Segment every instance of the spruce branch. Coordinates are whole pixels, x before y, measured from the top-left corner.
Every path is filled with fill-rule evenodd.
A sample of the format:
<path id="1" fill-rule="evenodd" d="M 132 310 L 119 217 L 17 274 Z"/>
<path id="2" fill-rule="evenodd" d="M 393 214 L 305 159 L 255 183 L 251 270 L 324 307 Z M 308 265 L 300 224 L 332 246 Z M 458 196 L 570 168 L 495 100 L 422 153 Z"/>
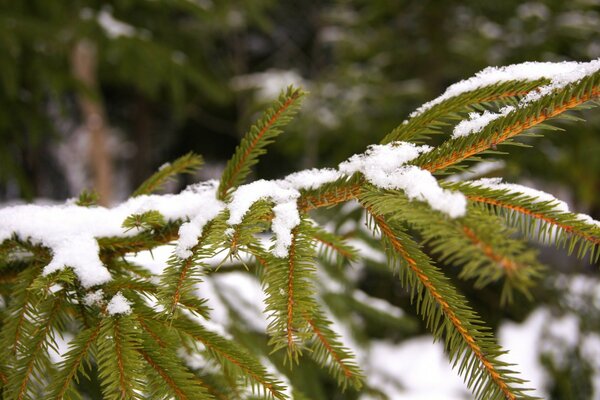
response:
<path id="1" fill-rule="evenodd" d="M 180 363 L 163 352 L 160 352 L 148 346 L 144 346 L 144 348 L 137 351 L 146 363 L 146 370 L 153 373 L 146 374 L 150 381 L 146 392 L 149 394 L 150 398 L 164 399 L 171 398 L 179 400 L 208 400 L 213 399 L 213 397 L 199 379 L 185 368 Z"/>
<path id="2" fill-rule="evenodd" d="M 326 317 L 322 311 L 318 309 L 312 311 L 312 316 L 305 313 L 304 317 L 313 333 L 313 345 L 309 354 L 314 359 L 321 365 L 325 367 L 329 367 L 329 371 L 337 381 L 339 386 L 344 390 L 347 386 L 351 386 L 357 390 L 361 389 L 363 379 L 362 372 L 354 360 L 354 356 L 348 349 L 344 348 L 337 335 L 330 327 L 331 323 Z"/>
<path id="3" fill-rule="evenodd" d="M 97 360 L 102 389 L 105 399 L 141 399 L 144 387 L 141 373 L 143 364 L 141 359 L 137 353 L 142 346 L 139 329 L 136 323 L 130 315 L 118 315 L 104 317 L 101 324 L 97 342 L 98 352 Z"/>
<path id="4" fill-rule="evenodd" d="M 474 204 L 501 217 L 507 225 L 515 227 L 527 237 L 560 247 L 567 247 L 570 253 L 577 249 L 576 254 L 578 258 L 583 258 L 589 253 L 590 262 L 597 262 L 600 258 L 600 228 L 590 224 L 583 220 L 576 214 L 565 212 L 556 208 L 556 204 L 545 202 L 541 202 L 535 197 L 521 193 L 512 193 L 508 191 L 485 188 L 465 182 L 448 186 L 461 190 L 466 196 L 468 200 Z"/>
<path id="5" fill-rule="evenodd" d="M 461 268 L 460 278 L 473 279 L 477 288 L 501 279 L 506 283 L 501 299 L 509 299 L 512 288 L 526 292 L 541 270 L 534 253 L 512 234 L 516 231 L 597 261 L 600 256 L 600 227 L 589 217 L 557 208 L 558 202 L 541 200 L 530 194 L 486 188 L 474 182 L 438 182 L 431 173 L 444 173 L 495 149 L 496 144 L 511 144 L 515 136 L 531 135 L 530 128 L 553 129 L 546 121 L 556 117 L 575 119 L 564 112 L 598 104 L 600 75 L 597 62 L 586 64 L 574 77 L 503 79 L 443 97 L 425 105 L 383 140 L 388 145 L 374 145 L 333 169 L 303 171 L 275 181 L 262 180 L 242 186 L 254 164 L 297 111 L 303 92 L 290 87 L 248 132 L 229 162 L 217 188 L 216 182 L 191 186 L 180 195 L 139 197 L 114 209 L 69 205 L 61 207 L 18 206 L 0 214 L 9 228 L 0 230 L 0 270 L 9 302 L 0 331 L 0 345 L 10 350 L 0 357 L 0 378 L 9 399 L 34 398 L 47 388 L 46 398 L 78 398 L 77 380 L 93 374 L 99 378 L 105 398 L 203 399 L 241 397 L 246 386 L 263 399 L 285 399 L 284 387 L 248 349 L 207 328 L 211 316 L 207 301 L 198 297 L 198 286 L 204 273 L 219 271 L 225 261 L 238 262 L 227 270 L 248 268 L 241 255 L 255 256 L 266 297 L 269 343 L 273 351 L 285 349 L 284 362 L 297 363 L 305 352 L 329 372 L 342 388 L 361 389 L 362 375 L 356 362 L 332 329 L 325 308 L 319 308 L 319 294 L 334 313 L 333 299 L 347 301 L 346 309 L 370 312 L 382 305 L 358 290 L 324 295 L 315 288 L 318 267 L 347 284 L 343 269 L 329 265 L 335 255 L 339 263 L 356 259 L 358 253 L 339 236 L 320 228 L 306 213 L 357 199 L 381 236 L 390 267 L 410 291 L 412 301 L 436 340 L 443 340 L 450 359 L 477 399 L 528 399 L 523 383 L 499 358 L 502 352 L 483 323 L 428 255 Z M 132 195 L 151 194 L 177 173 L 192 172 L 202 161 L 191 153 L 160 169 Z M 177 247 L 160 276 L 128 258 L 132 254 L 175 242 Z M 420 141 L 460 120 L 451 137 L 437 148 L 396 141 Z M 48 350 L 58 350 L 57 335 L 79 329 L 62 361 L 54 365 Z M 218 369 L 208 371 L 193 365 L 187 353 Z M 95 261 L 90 269 L 81 253 L 72 255 L 67 242 Z M 70 220 L 67 210 L 87 223 L 68 221 L 55 230 L 56 221 Z M 270 250 L 261 241 L 267 234 L 274 240 Z M 464 120 L 465 111 L 484 111 Z M 224 301 L 231 312 L 236 304 Z M 508 104 L 497 113 L 491 110 Z M 276 353 L 270 361 L 280 362 Z"/>
<path id="6" fill-rule="evenodd" d="M 19 341 L 16 358 L 6 389 L 8 394 L 8 398 L 20 400 L 25 399 L 35 399 L 35 387 L 39 388 L 44 377 L 44 372 L 49 369 L 48 349 L 53 341 L 53 330 L 60 332 L 64 330 L 65 310 L 61 307 L 65 299 L 61 296 L 52 296 L 41 303 L 36 314 L 43 316 L 42 320 L 38 321 L 39 325 L 28 322 L 28 329 L 24 332 L 27 336 Z"/>
<path id="7" fill-rule="evenodd" d="M 263 114 L 259 120 L 252 126 L 237 148 L 233 156 L 227 164 L 221 179 L 218 191 L 218 198 L 222 200 L 226 199 L 229 191 L 242 183 L 250 172 L 250 168 L 258 162 L 258 157 L 265 153 L 265 148 L 282 132 L 282 128 L 289 123 L 299 107 L 300 101 L 304 95 L 304 92 L 291 86 L 287 90 L 281 93 L 277 102 Z"/>
<path id="8" fill-rule="evenodd" d="M 425 203 L 409 201 L 404 194 L 398 191 L 378 191 L 374 188 L 367 188 L 373 193 L 377 193 L 379 210 L 389 215 L 388 221 L 403 222 L 413 228 L 421 235 L 423 242 L 439 260 L 461 267 L 460 277 L 464 279 L 475 279 L 475 288 L 481 288 L 493 282 L 503 279 L 505 283 L 501 303 L 511 300 L 513 288 L 528 296 L 528 289 L 532 286 L 542 267 L 537 260 L 535 252 L 527 248 L 523 241 L 512 238 L 513 232 L 504 226 L 501 219 L 482 210 L 469 208 L 466 216 L 456 220 L 447 218 L 444 214 L 428 207 Z"/>
<path id="9" fill-rule="evenodd" d="M 180 157 L 171 163 L 161 166 L 158 171 L 145 181 L 137 188 L 131 196 L 134 197 L 150 194 L 159 190 L 170 180 L 180 174 L 193 174 L 202 166 L 203 160 L 201 156 L 191 153 L 185 155 Z"/>
<path id="10" fill-rule="evenodd" d="M 552 96 L 544 96 L 493 121 L 484 128 L 481 132 L 472 134 L 468 136 L 450 139 L 432 150 L 419 156 L 413 163 L 423 169 L 433 172 L 439 172 L 462 161 L 505 142 L 531 128 L 563 113 L 568 110 L 573 109 L 600 96 L 600 71 L 561 89 Z"/>
<path id="11" fill-rule="evenodd" d="M 265 311 L 271 320 L 267 329 L 271 338 L 269 342 L 273 347 L 273 352 L 282 348 L 287 349 L 287 356 L 290 361 L 298 362 L 307 333 L 308 324 L 303 313 L 310 313 L 315 307 L 313 280 L 315 269 L 314 263 L 315 247 L 307 232 L 310 228 L 310 223 L 304 218 L 299 226 L 292 231 L 292 241 L 289 251 L 289 259 L 278 258 L 266 254 L 262 256 L 267 259 L 264 277 L 264 282 L 266 297 L 266 306 Z"/>
<path id="12" fill-rule="evenodd" d="M 416 303 L 416 307 L 437 339 L 444 338 L 448 352 L 454 366 L 458 365 L 459 374 L 463 375 L 468 387 L 472 390 L 477 399 L 507 399 L 511 400 L 529 398 L 522 389 L 514 386 L 523 382 L 513 372 L 506 369 L 506 364 L 497 359 L 501 352 L 475 314 L 468 306 L 464 298 L 455 291 L 440 271 L 430 263 L 427 256 L 421 252 L 411 238 L 395 224 L 391 225 L 379 211 L 376 199 L 366 194 L 362 196 L 361 202 L 372 217 L 386 244 L 390 264 L 399 275 L 404 284 L 411 288 L 411 297 Z"/>
<path id="13" fill-rule="evenodd" d="M 512 81 L 487 85 L 468 92 L 462 95 L 450 98 L 436 104 L 426 111 L 412 117 L 397 127 L 382 139 L 381 143 L 385 144 L 397 141 L 409 141 L 414 142 L 429 138 L 427 134 L 442 133 L 435 129 L 445 125 L 444 118 L 448 118 L 462 109 L 483 103 L 498 101 L 525 95 L 531 91 L 545 83 L 549 83 L 547 79 L 522 82 L 516 81 Z"/>
<path id="14" fill-rule="evenodd" d="M 336 257 L 337 264 L 340 265 L 344 262 L 351 262 L 356 261 L 359 257 L 358 251 L 346 243 L 346 241 L 341 237 L 335 234 L 329 232 L 317 225 L 313 225 L 311 231 L 311 238 L 321 245 L 320 253 L 326 258 Z"/>
<path id="15" fill-rule="evenodd" d="M 252 356 L 234 343 L 221 337 L 215 333 L 209 331 L 198 324 L 183 318 L 179 318 L 173 322 L 172 326 L 180 332 L 195 341 L 202 343 L 212 355 L 223 367 L 225 373 L 230 374 L 239 379 L 250 382 L 252 386 L 260 389 L 267 398 L 278 399 L 282 400 L 287 398 L 283 392 L 284 389 L 281 383 L 268 374 L 265 368 Z"/>
<path id="16" fill-rule="evenodd" d="M 81 398 L 77 390 L 74 386 L 74 382 L 78 382 L 78 375 L 81 374 L 86 377 L 88 376 L 84 369 L 91 369 L 91 363 L 90 359 L 96 354 L 95 347 L 95 343 L 100 331 L 102 325 L 99 321 L 96 326 L 81 331 L 69 345 L 70 349 L 65 355 L 63 360 L 60 364 L 56 373 L 52 378 L 46 399 L 55 399 L 59 400 L 65 398 L 71 399 L 72 398 L 77 399 Z"/>

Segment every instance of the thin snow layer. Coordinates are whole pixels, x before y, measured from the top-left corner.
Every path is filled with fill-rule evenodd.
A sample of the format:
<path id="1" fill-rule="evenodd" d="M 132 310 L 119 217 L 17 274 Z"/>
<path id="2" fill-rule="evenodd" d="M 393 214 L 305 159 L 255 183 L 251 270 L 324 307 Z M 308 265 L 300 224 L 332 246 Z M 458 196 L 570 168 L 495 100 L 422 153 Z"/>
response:
<path id="1" fill-rule="evenodd" d="M 276 257 L 286 257 L 292 241 L 292 229 L 300 223 L 300 216 L 297 207 L 296 201 L 300 195 L 298 190 L 288 187 L 280 181 L 273 181 L 259 180 L 249 184 L 240 186 L 233 194 L 231 202 L 228 205 L 229 214 L 228 225 L 236 225 L 241 223 L 244 216 L 255 202 L 264 199 L 273 201 L 275 205 L 273 208 L 274 216 L 271 228 L 275 234 L 276 240 L 273 252 Z"/>
<path id="2" fill-rule="evenodd" d="M 356 172 L 361 172 L 369 182 L 380 188 L 387 189 L 396 189 L 404 191 L 410 200 L 426 201 L 433 209 L 446 213 L 453 219 L 465 215 L 467 202 L 465 197 L 460 193 L 442 189 L 437 181 L 429 171 L 423 170 L 415 166 L 403 165 L 418 156 L 431 150 L 430 146 L 417 146 L 410 143 L 396 142 L 389 145 L 371 145 L 365 153 L 353 156 L 339 166 L 340 171 L 350 176 Z"/>
<path id="3" fill-rule="evenodd" d="M 562 72 L 552 76 L 551 82 L 549 84 L 542 86 L 536 90 L 529 93 L 521 100 L 520 105 L 524 105 L 536 100 L 568 85 L 568 84 L 577 82 L 586 77 L 600 70 L 600 58 L 586 63 L 577 63 L 577 67 L 569 71 Z"/>
<path id="4" fill-rule="evenodd" d="M 114 295 L 107 305 L 107 311 L 109 315 L 128 314 L 132 311 L 130 305 L 132 304 L 123 296 L 121 292 Z"/>
<path id="5" fill-rule="evenodd" d="M 91 307 L 92 306 L 97 305 L 102 303 L 104 298 L 104 293 L 102 289 L 98 289 L 100 290 L 93 291 L 86 294 L 83 300 L 84 304 Z"/>
<path id="6" fill-rule="evenodd" d="M 201 202 L 203 206 L 202 212 L 197 214 L 191 221 L 182 224 L 179 229 L 179 239 L 175 251 L 176 255 L 182 259 L 188 259 L 192 254 L 191 249 L 195 246 L 198 241 L 198 239 L 202 234 L 203 229 L 206 224 L 217 216 L 225 207 L 225 203 L 221 202 L 215 197 L 215 193 L 211 191 L 203 192 L 203 197 Z"/>
<path id="7" fill-rule="evenodd" d="M 323 185 L 340 179 L 342 176 L 339 171 L 332 169 L 327 168 L 323 169 L 312 169 L 300 171 L 289 175 L 285 177 L 285 181 L 289 183 L 294 188 L 298 190 L 309 189 L 316 189 Z"/>
<path id="8" fill-rule="evenodd" d="M 531 101 L 550 92 L 555 89 L 562 87 L 569 83 L 575 82 L 599 70 L 600 66 L 600 59 L 589 62 L 561 62 L 557 63 L 545 62 L 528 62 L 501 67 L 489 67 L 479 72 L 469 79 L 458 82 L 450 86 L 442 95 L 420 107 L 409 116 L 413 118 L 446 100 L 477 89 L 487 86 L 512 81 L 534 81 L 542 79 L 550 79 L 551 83 L 541 88 L 542 92 L 532 92 L 530 97 L 525 101 Z"/>
<path id="9" fill-rule="evenodd" d="M 476 186 L 496 190 L 506 190 L 511 193 L 518 194 L 522 194 L 534 198 L 536 203 L 547 202 L 552 205 L 555 211 L 570 213 L 571 212 L 567 203 L 554 197 L 553 195 L 546 192 L 518 184 L 502 183 L 501 178 L 483 178 L 470 183 Z M 574 215 L 578 220 L 589 225 L 600 227 L 600 222 L 595 220 L 588 215 L 580 213 Z"/>
<path id="10" fill-rule="evenodd" d="M 470 119 L 461 121 L 460 123 L 456 125 L 453 131 L 452 137 L 455 138 L 467 136 L 482 131 L 490 122 L 508 114 L 516 109 L 512 106 L 507 106 L 502 108 L 501 108 L 499 113 L 494 113 L 486 110 L 482 114 L 475 112 L 469 114 Z"/>
<path id="11" fill-rule="evenodd" d="M 505 167 L 506 163 L 502 160 L 487 160 L 478 163 L 474 165 L 466 171 L 456 174 L 450 176 L 445 180 L 448 182 L 461 182 L 465 180 L 477 178 L 501 169 Z"/>
<path id="12" fill-rule="evenodd" d="M 72 268 L 85 288 L 105 283 L 111 279 L 111 275 L 99 258 L 99 247 L 96 239 L 101 237 L 122 236 L 132 236 L 139 232 L 133 230 L 125 231 L 121 224 L 128 216 L 154 210 L 158 211 L 169 221 L 187 219 L 203 213 L 207 199 L 216 198 L 217 181 L 210 181 L 205 184 L 191 186 L 178 195 L 152 195 L 135 197 L 114 208 L 94 207 L 82 207 L 75 205 L 45 206 L 35 205 L 22 205 L 0 209 L 0 242 L 9 239 L 14 235 L 21 240 L 48 247 L 52 253 L 52 261 L 43 269 L 46 275 L 68 266 Z"/>

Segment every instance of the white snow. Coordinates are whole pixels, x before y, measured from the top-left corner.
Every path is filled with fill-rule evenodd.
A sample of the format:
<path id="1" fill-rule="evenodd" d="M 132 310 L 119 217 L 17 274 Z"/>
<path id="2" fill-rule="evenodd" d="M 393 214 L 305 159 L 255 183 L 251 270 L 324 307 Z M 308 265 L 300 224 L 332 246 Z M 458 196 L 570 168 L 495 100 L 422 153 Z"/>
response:
<path id="1" fill-rule="evenodd" d="M 516 364 L 520 373 L 520 377 L 528 381 L 524 386 L 536 389 L 536 390 L 527 394 L 544 398 L 546 394 L 543 390 L 548 378 L 541 363 L 539 356 L 539 345 L 541 341 L 542 333 L 544 325 L 552 320 L 547 309 L 538 309 L 529 316 L 523 323 L 519 324 L 512 322 L 505 322 L 500 326 L 497 336 L 502 348 L 509 352 L 501 356 L 501 360 L 512 364 Z"/>
<path id="2" fill-rule="evenodd" d="M 555 211 L 571 213 L 569 206 L 567 203 L 554 197 L 552 194 L 526 186 L 508 183 L 502 183 L 501 178 L 483 178 L 472 182 L 471 183 L 472 185 L 495 190 L 506 190 L 511 193 L 520 194 L 535 198 L 535 203 L 548 202 L 552 205 Z M 596 227 L 600 227 L 600 221 L 597 221 L 588 215 L 581 213 L 574 215 L 578 220 L 589 225 Z"/>
<path id="3" fill-rule="evenodd" d="M 272 229 L 276 236 L 274 254 L 278 257 L 286 257 L 292 238 L 291 230 L 300 223 L 300 218 L 296 203 L 300 193 L 295 189 L 286 187 L 286 185 L 282 185 L 280 181 L 273 181 L 259 180 L 249 184 L 240 186 L 233 194 L 230 202 L 227 207 L 229 211 L 229 215 L 228 224 L 233 225 L 241 224 L 244 216 L 253 204 L 262 199 L 274 201 L 275 205 L 273 208 L 274 216 L 272 223 Z"/>
<path id="4" fill-rule="evenodd" d="M 501 108 L 499 113 L 494 113 L 487 110 L 480 114 L 481 113 L 474 112 L 469 114 L 470 119 L 462 121 L 456 125 L 453 131 L 452 137 L 455 138 L 471 135 L 473 133 L 481 132 L 485 126 L 487 126 L 490 122 L 508 114 L 516 109 L 512 106 L 507 106 L 502 108 Z"/>
<path id="5" fill-rule="evenodd" d="M 385 341 L 374 341 L 369 350 L 365 371 L 369 385 L 380 389 L 390 398 L 396 400 L 438 399 L 459 400 L 465 400 L 471 398 L 462 380 L 452 368 L 444 352 L 442 344 L 438 342 L 434 343 L 430 336 L 423 336 L 403 341 L 400 345 Z M 363 395 L 360 400 L 376 399 L 367 395 Z"/>
<path id="6" fill-rule="evenodd" d="M 292 229 L 300 224 L 300 216 L 295 201 L 288 201 L 276 205 L 273 207 L 274 217 L 272 223 L 272 230 L 275 234 L 276 240 L 273 254 L 278 257 L 283 258 L 288 255 L 288 251 L 292 243 Z"/>
<path id="7" fill-rule="evenodd" d="M 201 202 L 203 206 L 203 210 L 199 213 L 190 221 L 182 224 L 179 229 L 179 238 L 175 252 L 181 259 L 188 259 L 192 254 L 191 248 L 195 246 L 202 233 L 204 227 L 208 222 L 216 217 L 225 207 L 224 203 L 216 199 L 213 192 L 205 192 Z"/>
<path id="8" fill-rule="evenodd" d="M 131 37 L 136 35 L 136 29 L 132 26 L 116 19 L 114 17 L 107 9 L 103 9 L 98 13 L 97 17 L 97 21 L 106 33 L 108 37 L 114 39 L 122 36 L 125 37 Z"/>
<path id="9" fill-rule="evenodd" d="M 600 70 L 600 58 L 586 63 L 578 63 L 577 67 L 572 70 L 559 73 L 553 76 L 551 82 L 548 84 L 540 87 L 536 90 L 529 93 L 520 101 L 519 105 L 522 106 L 536 100 L 566 86 L 571 83 L 574 83 Z"/>
<path id="10" fill-rule="evenodd" d="M 540 96 L 550 91 L 576 81 L 600 69 L 600 59 L 589 62 L 528 62 L 501 67 L 488 67 L 468 79 L 456 83 L 450 86 L 442 95 L 420 107 L 409 116 L 413 118 L 425 112 L 434 106 L 454 97 L 487 86 L 512 81 L 533 81 L 543 79 L 551 79 L 551 84 L 542 87 L 540 93 L 533 91 L 527 101 L 531 101 L 536 95 Z"/>
<path id="11" fill-rule="evenodd" d="M 114 295 L 107 305 L 107 311 L 109 315 L 128 314 L 131 312 L 131 303 L 123 296 L 121 292 Z"/>
<path id="12" fill-rule="evenodd" d="M 505 190 L 511 193 L 522 194 L 536 199 L 535 203 L 547 202 L 551 203 L 556 211 L 569 212 L 569 207 L 566 202 L 557 199 L 552 195 L 546 192 L 521 185 L 509 183 L 503 183 L 501 178 L 481 178 L 481 179 L 471 182 L 472 185 L 493 190 Z"/>
<path id="13" fill-rule="evenodd" d="M 126 232 L 122 227 L 122 223 L 128 216 L 152 210 L 158 211 L 169 221 L 191 218 L 203 212 L 207 199 L 216 198 L 216 181 L 211 181 L 205 184 L 190 186 L 178 195 L 146 195 L 133 198 L 114 208 L 94 207 L 82 207 L 75 205 L 43 206 L 37 205 L 21 205 L 0 209 L 0 242 L 11 238 L 14 234 L 21 240 L 51 248 L 52 260 L 43 270 L 46 275 L 68 266 L 72 268 L 85 288 L 105 283 L 111 279 L 111 275 L 99 258 L 99 247 L 96 239 L 101 237 L 124 236 L 134 236 L 138 231 L 133 229 Z"/>
<path id="14" fill-rule="evenodd" d="M 99 289 L 99 290 L 88 292 L 85 296 L 83 300 L 84 304 L 91 307 L 92 306 L 102 303 L 104 295 L 103 289 Z"/>
<path id="15" fill-rule="evenodd" d="M 266 332 L 268 325 L 267 315 L 264 313 L 265 295 L 260 283 L 255 276 L 244 272 L 233 272 L 225 274 L 215 275 L 211 276 L 214 287 L 228 307 L 236 311 L 249 328 L 257 332 Z M 209 306 L 213 307 L 212 301 Z M 228 321 L 230 323 L 236 320 Z"/>
<path id="16" fill-rule="evenodd" d="M 436 180 L 430 172 L 417 167 L 403 164 L 432 149 L 428 146 L 419 146 L 409 143 L 396 142 L 386 145 L 371 145 L 365 153 L 353 156 L 338 166 L 341 172 L 351 175 L 356 172 L 361 172 L 369 182 L 380 188 L 403 190 L 410 200 L 426 201 L 433 209 L 446 213 L 452 218 L 462 217 L 466 212 L 466 198 L 460 193 L 442 189 Z"/>
<path id="17" fill-rule="evenodd" d="M 486 160 L 473 165 L 472 167 L 465 171 L 460 173 L 449 176 L 446 180 L 448 182 L 460 182 L 466 180 L 477 178 L 490 173 L 501 169 L 505 167 L 506 163 L 502 160 Z"/>
<path id="18" fill-rule="evenodd" d="M 588 224 L 593 225 L 596 227 L 600 228 L 600 221 L 595 220 L 590 216 L 586 214 L 582 213 L 578 213 L 580 214 L 576 214 L 577 219 Z"/>
<path id="19" fill-rule="evenodd" d="M 49 346 L 48 351 L 48 355 L 52 363 L 56 365 L 63 362 L 65 356 L 69 350 L 69 346 L 74 338 L 73 334 L 69 332 L 64 332 L 53 330 L 53 336 L 54 343 Z"/>
<path id="20" fill-rule="evenodd" d="M 324 169 L 309 169 L 293 173 L 285 177 L 285 181 L 289 183 L 294 188 L 298 190 L 309 189 L 315 189 L 327 183 L 333 182 L 341 178 L 342 174 L 334 169 L 326 168 Z"/>

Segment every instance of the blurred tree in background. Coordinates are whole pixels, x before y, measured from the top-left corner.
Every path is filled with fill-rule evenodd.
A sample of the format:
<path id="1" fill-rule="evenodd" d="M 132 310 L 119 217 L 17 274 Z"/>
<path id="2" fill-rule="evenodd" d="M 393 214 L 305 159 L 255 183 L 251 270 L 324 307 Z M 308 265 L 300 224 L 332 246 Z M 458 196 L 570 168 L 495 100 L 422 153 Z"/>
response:
<path id="1" fill-rule="evenodd" d="M 299 118 L 254 171 L 257 177 L 274 178 L 300 168 L 331 166 L 377 142 L 404 119 L 414 108 L 442 93 L 447 86 L 490 65 L 504 65 L 526 61 L 587 60 L 600 57 L 600 4 L 597 0 L 497 1 L 320 1 L 222 0 L 22 1 L 0 0 L 0 176 L 0 200 L 43 199 L 61 200 L 78 195 L 83 189 L 96 189 L 105 205 L 123 199 L 161 163 L 193 150 L 208 160 L 200 178 L 216 177 L 257 111 L 289 83 L 299 84 L 311 93 Z M 562 123 L 570 132 L 526 140 L 534 149 L 515 148 L 501 171 L 508 181 L 526 182 L 566 200 L 579 199 L 572 208 L 600 219 L 600 114 L 581 112 L 573 115 L 589 120 L 587 124 Z M 501 309 L 494 294 L 487 296 L 461 281 L 457 282 L 486 320 L 497 327 L 505 317 L 523 320 L 533 308 L 545 303 L 551 315 L 586 315 L 579 324 L 582 337 L 600 330 L 597 299 L 573 302 L 570 296 L 593 296 L 594 288 L 570 291 L 580 274 L 598 285 L 597 266 L 577 265 L 573 258 L 557 257 L 554 252 L 544 251 L 541 258 L 551 266 L 533 302 Z M 547 393 L 555 399 L 588 398 L 594 373 L 582 342 L 544 353 L 543 360 L 549 375 Z M 409 315 L 393 318 L 363 308 L 352 296 L 330 295 L 329 306 L 350 322 L 362 343 L 381 338 L 398 341 L 426 331 L 419 320 Z M 378 265 L 377 257 L 367 260 L 360 279 L 348 283 L 348 294 L 354 284 L 367 294 L 384 299 L 409 313 L 408 296 Z M 336 231 L 368 243 L 371 239 L 359 228 L 357 210 L 339 210 Z M 316 386 L 312 398 L 328 399 L 329 381 Z M 108 190 L 96 186 L 100 169 L 107 168 Z M 295 378 L 313 380 L 316 372 L 305 370 Z"/>

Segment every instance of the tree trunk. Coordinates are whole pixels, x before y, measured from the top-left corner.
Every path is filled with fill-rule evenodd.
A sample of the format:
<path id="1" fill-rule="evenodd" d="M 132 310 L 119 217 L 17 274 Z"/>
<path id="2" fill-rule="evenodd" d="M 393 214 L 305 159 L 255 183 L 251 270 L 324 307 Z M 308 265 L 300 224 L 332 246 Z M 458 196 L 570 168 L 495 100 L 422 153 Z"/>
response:
<path id="1" fill-rule="evenodd" d="M 99 196 L 99 205 L 109 206 L 112 199 L 113 176 L 111 155 L 108 146 L 108 137 L 106 116 L 98 88 L 96 70 L 97 62 L 96 47 L 94 43 L 85 39 L 77 42 L 72 52 L 71 64 L 74 77 L 84 86 L 78 93 L 77 98 L 82 115 L 83 123 L 89 135 L 89 156 L 94 188 Z"/>

